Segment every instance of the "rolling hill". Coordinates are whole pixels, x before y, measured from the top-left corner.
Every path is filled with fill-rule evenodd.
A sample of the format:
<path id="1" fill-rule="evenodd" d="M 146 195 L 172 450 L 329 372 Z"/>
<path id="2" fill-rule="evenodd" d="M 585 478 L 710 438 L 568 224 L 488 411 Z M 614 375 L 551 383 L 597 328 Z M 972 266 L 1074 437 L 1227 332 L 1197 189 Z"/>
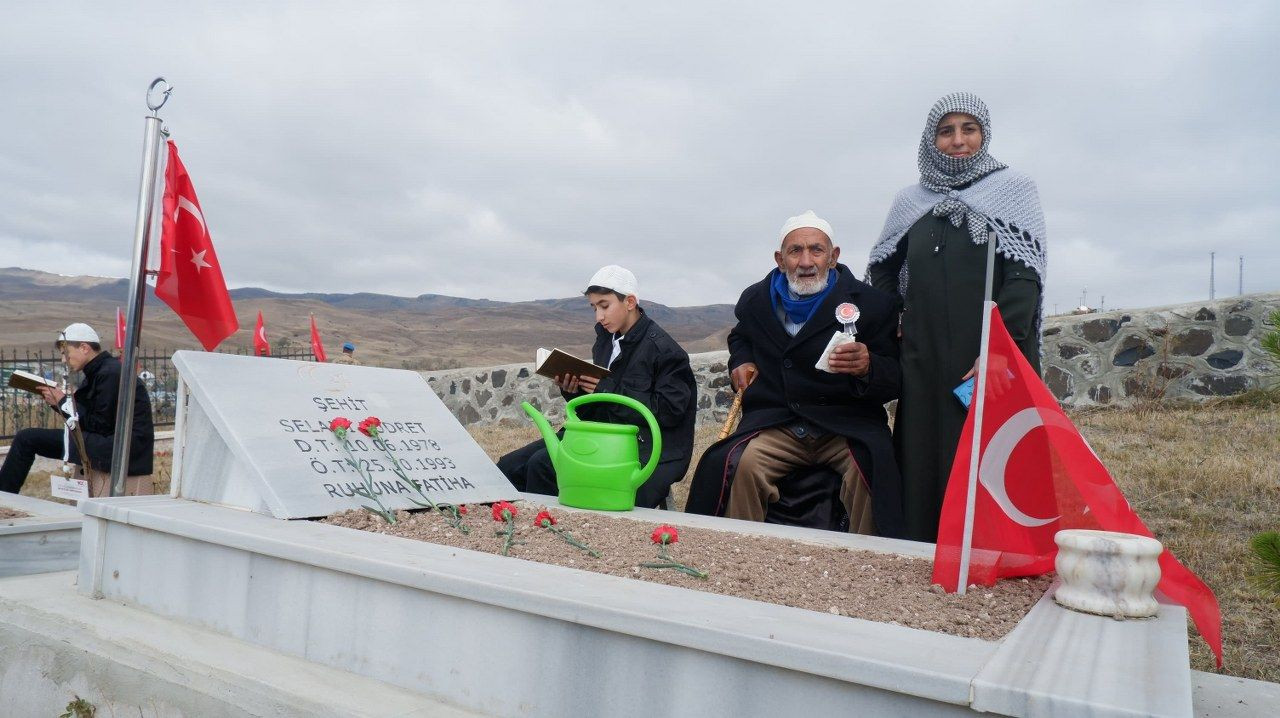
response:
<path id="1" fill-rule="evenodd" d="M 497 364 L 530 361 L 536 346 L 557 347 L 577 353 L 588 352 L 592 337 L 592 312 L 582 297 L 516 302 L 504 302 L 429 294 L 407 297 L 368 293 L 344 294 L 311 293 L 285 294 L 258 288 L 238 288 L 231 291 L 241 329 L 220 346 L 220 350 L 251 349 L 252 332 L 258 311 L 263 311 L 267 334 L 275 352 L 309 347 L 309 314 L 314 314 L 328 353 L 335 356 L 344 340 L 357 344 L 357 355 L 364 363 L 393 367 L 427 368 Z M 0 268 L 0 349 L 49 349 L 56 331 L 72 321 L 87 321 L 110 344 L 116 307 L 125 307 L 129 290 L 125 279 L 82 276 L 69 277 L 19 268 Z M 645 310 L 691 353 L 723 349 L 727 332 L 734 322 L 731 304 L 676 308 L 644 301 Z M 199 348 L 177 316 L 148 290 L 141 346 L 151 349 Z"/>

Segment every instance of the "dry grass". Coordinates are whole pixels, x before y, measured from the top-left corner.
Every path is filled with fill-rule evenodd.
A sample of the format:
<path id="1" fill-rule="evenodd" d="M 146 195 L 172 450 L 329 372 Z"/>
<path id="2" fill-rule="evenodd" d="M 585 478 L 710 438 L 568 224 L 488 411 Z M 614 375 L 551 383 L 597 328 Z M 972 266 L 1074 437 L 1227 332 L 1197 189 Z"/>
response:
<path id="1" fill-rule="evenodd" d="M 1247 582 L 1253 567 L 1247 543 L 1258 532 L 1280 529 L 1280 404 L 1245 400 L 1192 407 L 1117 409 L 1074 413 L 1073 419 L 1109 468 L 1130 501 L 1154 534 L 1216 591 L 1223 612 L 1226 672 L 1234 676 L 1280 682 L 1280 605 Z M 493 459 L 538 438 L 531 425 L 508 422 L 470 429 L 473 436 Z M 1213 670 L 1212 655 L 1192 628 L 1189 641 L 1194 669 Z M 22 494 L 48 498 L 47 475 L 33 474 Z M 719 427 L 709 426 L 699 429 L 694 453 L 697 457 L 713 442 Z M 157 456 L 157 492 L 168 491 L 169 456 Z M 676 508 L 683 508 L 688 481 L 676 485 Z"/>
<path id="2" fill-rule="evenodd" d="M 1225 659 L 1230 675 L 1280 682 L 1280 605 L 1250 585 L 1247 578 L 1253 570 L 1248 541 L 1259 532 L 1280 529 L 1280 472 L 1276 462 L 1280 455 L 1280 405 L 1241 401 L 1194 407 L 1080 413 L 1072 417 L 1105 463 L 1129 500 L 1154 534 L 1215 591 L 1222 609 Z M 1212 654 L 1192 630 L 1191 650 L 1193 668 L 1213 670 Z"/>

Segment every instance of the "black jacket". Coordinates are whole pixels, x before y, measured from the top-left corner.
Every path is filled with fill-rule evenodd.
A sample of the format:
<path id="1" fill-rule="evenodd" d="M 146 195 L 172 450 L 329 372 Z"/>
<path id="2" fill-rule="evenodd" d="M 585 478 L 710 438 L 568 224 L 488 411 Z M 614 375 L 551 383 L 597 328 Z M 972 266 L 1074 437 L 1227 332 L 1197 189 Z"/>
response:
<path id="1" fill-rule="evenodd" d="M 641 309 L 641 317 L 621 341 L 621 353 L 610 368 L 610 374 L 599 382 L 596 391 L 620 394 L 640 401 L 654 414 L 662 433 L 661 462 L 683 461 L 686 469 L 691 457 L 696 416 L 696 387 L 687 352 Z M 646 463 L 652 452 L 652 438 L 646 421 L 636 412 L 619 404 L 600 403 L 583 406 L 576 410 L 580 419 L 639 426 L 639 459 Z M 613 350 L 612 335 L 597 323 L 595 327 L 597 336 L 592 349 L 592 361 L 601 366 L 607 365 Z M 571 399 L 582 394 L 566 394 L 565 399 Z"/>
<path id="2" fill-rule="evenodd" d="M 899 397 L 901 382 L 897 336 L 897 299 L 854 278 L 846 266 L 839 264 L 836 285 L 795 337 L 789 336 L 775 313 L 770 296 L 770 276 L 744 290 L 735 308 L 737 323 L 728 337 L 730 371 L 747 362 L 756 363 L 758 374 L 744 394 L 739 432 L 775 426 L 798 416 L 827 431 L 848 436 L 867 426 L 887 429 L 887 415 L 883 404 Z M 844 302 L 853 302 L 862 313 L 855 326 L 859 341 L 867 345 L 872 358 L 869 375 L 861 378 L 818 371 L 815 366 L 833 333 L 841 327 L 835 319 L 835 307 Z"/>
<path id="3" fill-rule="evenodd" d="M 103 350 L 83 368 L 84 380 L 74 394 L 75 402 L 90 464 L 94 470 L 110 472 L 111 466 L 121 367 L 119 359 Z M 133 430 L 131 436 L 127 476 L 150 475 L 153 471 L 154 433 L 149 396 L 142 382 L 136 379 L 133 416 Z"/>
<path id="4" fill-rule="evenodd" d="M 771 274 L 744 290 L 735 308 L 737 323 L 728 336 L 730 371 L 749 361 L 757 366 L 757 375 L 743 395 L 742 417 L 734 434 L 708 448 L 695 472 L 685 511 L 721 515 L 725 508 L 734 465 L 733 450 L 740 451 L 754 434 L 766 428 L 796 423 L 798 419 L 818 429 L 844 436 L 872 489 L 874 518 L 879 535 L 898 536 L 901 531 L 901 481 L 894 456 L 884 403 L 899 397 L 901 382 L 897 333 L 898 299 L 854 278 L 846 266 L 838 264 L 836 284 L 794 338 L 788 334 L 776 314 L 770 296 Z M 844 302 L 855 303 L 861 314 L 855 326 L 859 342 L 866 344 L 871 355 L 870 372 L 864 377 L 826 373 L 814 368 L 833 333 L 841 328 L 835 317 L 835 307 Z"/>

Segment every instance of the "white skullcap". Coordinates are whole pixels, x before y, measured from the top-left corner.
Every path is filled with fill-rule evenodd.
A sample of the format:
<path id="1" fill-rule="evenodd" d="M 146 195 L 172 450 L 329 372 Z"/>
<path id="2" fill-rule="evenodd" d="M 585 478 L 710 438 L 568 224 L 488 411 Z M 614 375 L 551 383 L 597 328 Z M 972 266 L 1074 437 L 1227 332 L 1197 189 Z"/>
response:
<path id="1" fill-rule="evenodd" d="M 636 295 L 637 291 L 637 280 L 632 272 L 618 265 L 608 265 L 600 269 L 594 274 L 589 282 L 589 287 L 600 287 L 614 291 L 625 296 Z"/>
<path id="2" fill-rule="evenodd" d="M 96 343 L 100 342 L 99 336 L 89 325 L 82 323 L 73 323 L 66 327 L 59 335 L 58 341 Z"/>
<path id="3" fill-rule="evenodd" d="M 785 222 L 780 231 L 780 241 L 785 239 L 788 234 L 793 231 L 800 228 L 815 228 L 825 233 L 827 237 L 834 242 L 833 232 L 830 223 L 817 216 L 812 210 L 808 210 L 800 215 L 791 217 Z"/>

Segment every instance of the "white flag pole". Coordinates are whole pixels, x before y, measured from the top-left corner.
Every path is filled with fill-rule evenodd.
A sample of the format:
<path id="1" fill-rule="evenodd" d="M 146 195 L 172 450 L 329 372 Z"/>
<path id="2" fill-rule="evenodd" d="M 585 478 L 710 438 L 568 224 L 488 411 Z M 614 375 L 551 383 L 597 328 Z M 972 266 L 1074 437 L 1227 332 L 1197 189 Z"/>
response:
<path id="1" fill-rule="evenodd" d="M 957 594 L 964 595 L 967 589 L 972 548 L 972 539 L 979 465 L 989 357 L 989 345 L 992 311 L 994 307 L 993 296 L 993 280 L 997 238 L 994 232 L 988 232 L 987 243 L 988 247 L 986 269 L 980 350 L 973 399 L 974 422 L 969 467 L 962 541 L 957 590 Z"/>
<path id="2" fill-rule="evenodd" d="M 124 493 L 129 461 L 136 382 L 135 362 L 143 311 L 146 283 L 147 253 L 152 233 L 161 140 L 161 121 L 157 113 L 167 100 L 172 89 L 164 78 L 156 78 L 148 88 L 147 105 L 153 114 L 145 118 L 144 142 L 139 195 L 137 210 L 126 324 L 125 344 L 121 351 L 121 369 L 112 456 L 111 476 L 107 495 L 116 496 Z M 152 95 L 157 89 L 162 93 L 158 102 L 152 100 Z"/>

